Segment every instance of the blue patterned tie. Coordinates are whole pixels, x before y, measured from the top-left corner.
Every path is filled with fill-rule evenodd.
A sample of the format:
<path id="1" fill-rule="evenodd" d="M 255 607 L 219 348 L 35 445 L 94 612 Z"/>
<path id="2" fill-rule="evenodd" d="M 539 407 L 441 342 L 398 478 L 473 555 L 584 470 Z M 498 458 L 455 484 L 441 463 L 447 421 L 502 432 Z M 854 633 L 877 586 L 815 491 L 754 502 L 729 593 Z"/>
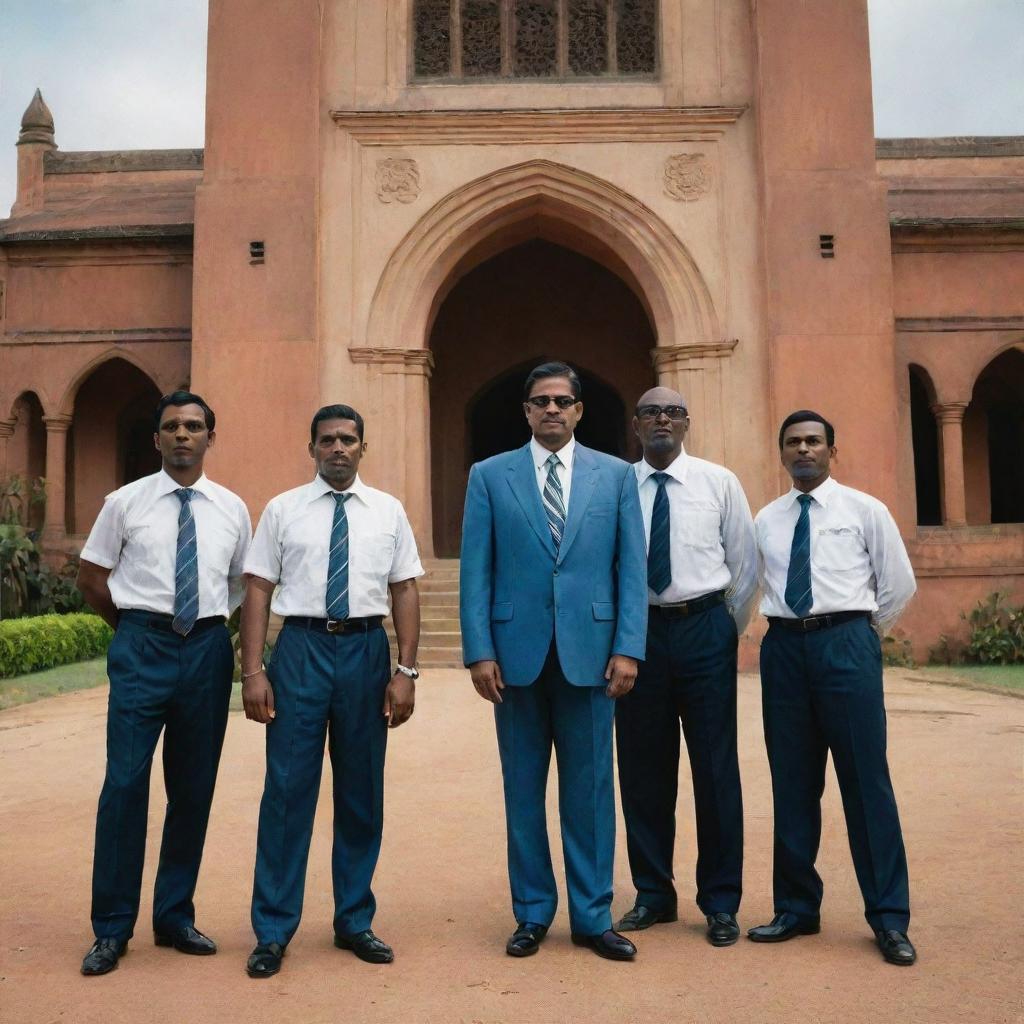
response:
<path id="1" fill-rule="evenodd" d="M 180 502 L 176 555 L 174 613 L 171 627 L 182 636 L 187 636 L 197 620 L 199 599 L 198 582 L 198 560 L 195 524 L 191 502 L 195 492 L 192 488 L 178 488 L 175 493 Z"/>
<path id="2" fill-rule="evenodd" d="M 670 512 L 666 486 L 669 475 L 660 471 L 651 475 L 657 484 L 652 514 L 647 565 L 649 587 L 655 594 L 661 594 L 671 584 Z"/>
<path id="3" fill-rule="evenodd" d="M 553 452 L 545 462 L 548 468 L 546 480 L 543 491 L 543 504 L 549 527 L 553 537 L 556 549 L 560 546 L 561 540 L 564 532 L 566 513 L 561 485 L 557 472 L 557 468 L 561 462 Z"/>
<path id="4" fill-rule="evenodd" d="M 331 620 L 343 620 L 349 617 L 349 537 L 348 522 L 345 503 L 351 494 L 334 492 L 333 496 L 336 503 L 331 533 L 326 598 L 327 617 Z"/>
<path id="5" fill-rule="evenodd" d="M 809 514 L 812 497 L 806 493 L 798 496 L 801 509 L 794 531 L 784 597 L 787 604 L 798 617 L 804 617 L 808 615 L 813 604 L 810 556 L 810 529 Z"/>

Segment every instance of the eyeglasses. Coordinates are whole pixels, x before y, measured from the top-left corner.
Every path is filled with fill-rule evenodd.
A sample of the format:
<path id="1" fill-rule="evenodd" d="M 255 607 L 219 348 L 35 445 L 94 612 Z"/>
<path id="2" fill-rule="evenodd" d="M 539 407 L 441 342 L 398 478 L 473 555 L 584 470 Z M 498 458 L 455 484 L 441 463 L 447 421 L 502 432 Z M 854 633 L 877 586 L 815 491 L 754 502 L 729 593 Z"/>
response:
<path id="1" fill-rule="evenodd" d="M 559 410 L 565 410 L 576 404 L 579 400 L 572 396 L 560 395 L 558 396 L 534 395 L 525 400 L 538 409 L 546 409 L 553 401 Z"/>
<path id="2" fill-rule="evenodd" d="M 684 406 L 676 405 L 661 406 L 655 405 L 645 405 L 637 408 L 637 416 L 641 419 L 657 419 L 663 412 L 671 421 L 680 421 L 687 417 L 687 410 Z"/>

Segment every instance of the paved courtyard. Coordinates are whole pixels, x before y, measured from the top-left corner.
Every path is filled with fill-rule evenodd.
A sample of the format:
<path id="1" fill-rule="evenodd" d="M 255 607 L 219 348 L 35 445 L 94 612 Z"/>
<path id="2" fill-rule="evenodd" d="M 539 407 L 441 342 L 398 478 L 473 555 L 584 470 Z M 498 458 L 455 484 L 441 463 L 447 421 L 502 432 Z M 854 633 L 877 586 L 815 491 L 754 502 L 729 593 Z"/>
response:
<path id="1" fill-rule="evenodd" d="M 507 890 L 500 780 L 491 715 L 461 670 L 425 672 L 414 719 L 390 736 L 385 844 L 375 886 L 379 907 L 374 929 L 396 948 L 396 963 L 382 968 L 365 964 L 331 946 L 329 784 L 323 786 L 311 854 L 303 923 L 277 978 L 251 981 L 242 968 L 253 942 L 248 917 L 257 812 L 263 776 L 262 728 L 232 714 L 197 901 L 199 926 L 220 943 L 216 958 L 192 958 L 153 946 L 148 925 L 163 803 L 159 759 L 154 768 L 148 855 L 140 927 L 116 973 L 85 979 L 77 971 L 89 941 L 89 879 L 95 806 L 102 775 L 106 689 L 77 693 L 0 713 L 0 1018 L 5 1024 L 214 1022 L 225 1024 L 360 1022 L 479 1024 L 571 1021 L 625 1024 L 766 1022 L 1018 1022 L 1024 1019 L 1024 784 L 1024 700 L 923 682 L 910 670 L 887 676 L 891 765 L 904 824 L 910 867 L 918 966 L 905 970 L 882 963 L 863 919 L 834 778 L 826 790 L 820 869 L 826 888 L 821 934 L 773 947 L 748 942 L 715 950 L 703 940 L 703 920 L 692 905 L 693 829 L 688 777 L 683 778 L 677 865 L 682 920 L 640 934 L 635 964 L 610 963 L 571 945 L 563 909 L 538 957 L 516 962 L 502 953 L 512 922 Z M 756 676 L 741 678 L 740 745 L 746 815 L 745 899 L 739 916 L 744 928 L 770 919 L 771 808 Z M 615 912 L 629 908 L 632 894 L 620 821 Z M 558 834 L 551 789 L 551 832 Z"/>

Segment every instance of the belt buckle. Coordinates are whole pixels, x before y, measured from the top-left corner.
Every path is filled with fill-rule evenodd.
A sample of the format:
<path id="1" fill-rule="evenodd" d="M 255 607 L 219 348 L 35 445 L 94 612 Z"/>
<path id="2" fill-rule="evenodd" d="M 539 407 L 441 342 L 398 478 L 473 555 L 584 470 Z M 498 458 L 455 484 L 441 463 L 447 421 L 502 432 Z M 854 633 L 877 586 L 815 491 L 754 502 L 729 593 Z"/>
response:
<path id="1" fill-rule="evenodd" d="M 331 634 L 343 633 L 345 620 L 335 620 L 327 619 L 325 627 L 326 631 Z"/>
<path id="2" fill-rule="evenodd" d="M 804 633 L 808 632 L 815 631 L 821 628 L 821 623 L 818 617 L 810 616 L 805 619 L 801 620 L 801 628 Z"/>

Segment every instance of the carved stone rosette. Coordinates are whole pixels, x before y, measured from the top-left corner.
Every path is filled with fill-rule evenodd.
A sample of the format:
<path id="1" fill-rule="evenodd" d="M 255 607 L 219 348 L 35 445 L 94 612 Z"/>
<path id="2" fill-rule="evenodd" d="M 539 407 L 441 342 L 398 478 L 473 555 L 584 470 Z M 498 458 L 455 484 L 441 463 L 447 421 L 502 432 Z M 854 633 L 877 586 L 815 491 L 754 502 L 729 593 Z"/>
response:
<path id="1" fill-rule="evenodd" d="M 404 204 L 413 203 L 418 197 L 421 191 L 418 165 L 413 158 L 386 158 L 376 161 L 376 194 L 381 203 L 388 204 L 397 201 Z"/>
<path id="2" fill-rule="evenodd" d="M 663 174 L 663 183 L 665 194 L 678 201 L 690 202 L 698 200 L 709 191 L 711 183 L 711 174 L 709 164 L 703 153 L 679 154 L 668 157 L 665 163 Z"/>

